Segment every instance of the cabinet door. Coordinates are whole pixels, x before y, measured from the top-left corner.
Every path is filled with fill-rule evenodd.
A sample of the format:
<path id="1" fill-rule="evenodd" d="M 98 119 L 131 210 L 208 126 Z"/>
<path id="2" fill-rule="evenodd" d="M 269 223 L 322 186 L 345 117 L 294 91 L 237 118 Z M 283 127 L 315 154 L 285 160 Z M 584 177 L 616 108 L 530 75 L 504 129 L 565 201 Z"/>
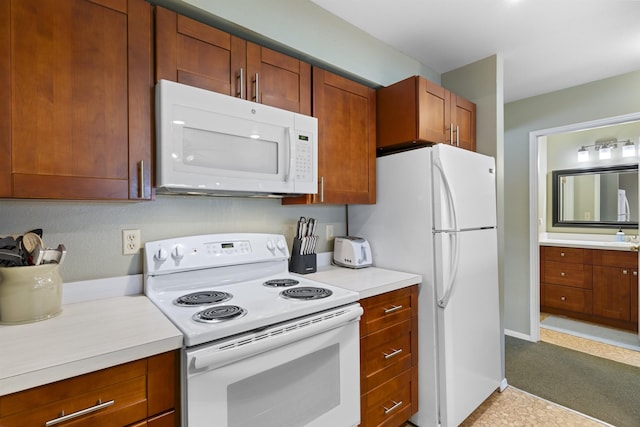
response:
<path id="1" fill-rule="evenodd" d="M 246 97 L 244 85 L 246 69 L 246 42 L 225 32 L 158 6 L 155 11 L 156 29 L 156 80 L 165 79 L 232 96 Z"/>
<path id="2" fill-rule="evenodd" d="M 292 57 L 247 41 L 247 99 L 268 105 L 308 115 L 311 115 L 311 68 L 309 64 Z"/>
<path id="3" fill-rule="evenodd" d="M 7 94 L 3 100 L 2 111 L 10 110 L 10 131 L 5 119 L 1 126 L 0 151 L 10 157 L 10 177 L 5 171 L 0 188 L 1 195 L 22 198 L 77 199 L 149 199 L 151 184 L 151 111 L 150 106 L 151 70 L 151 6 L 143 0 L 88 1 L 84 0 L 20 0 L 3 3 L 4 10 L 0 42 L 5 50 L 0 67 L 0 78 Z"/>
<path id="4" fill-rule="evenodd" d="M 455 137 L 454 130 L 451 125 L 450 92 L 438 85 L 421 77 L 418 81 L 419 92 L 418 101 L 418 139 L 436 143 L 451 143 Z"/>
<path id="5" fill-rule="evenodd" d="M 593 283 L 594 289 L 593 314 L 609 318 L 624 320 L 630 320 L 631 296 L 631 286 L 633 273 L 631 269 L 623 267 L 594 266 L 593 271 L 594 279 Z"/>
<path id="6" fill-rule="evenodd" d="M 639 292 L 638 273 L 638 269 L 631 269 L 631 285 L 630 290 L 631 294 L 630 299 L 630 321 L 635 323 L 639 323 L 639 315 L 638 306 L 639 302 L 638 300 Z"/>
<path id="7" fill-rule="evenodd" d="M 451 119 L 455 140 L 454 144 L 462 148 L 472 151 L 476 151 L 476 105 L 462 97 L 451 93 Z"/>
<path id="8" fill-rule="evenodd" d="M 368 204 L 375 203 L 375 148 L 375 117 L 376 105 L 375 90 L 322 69 L 313 68 L 313 116 L 318 119 L 318 163 L 319 191 L 317 195 L 287 198 L 283 199 L 282 204 Z"/>

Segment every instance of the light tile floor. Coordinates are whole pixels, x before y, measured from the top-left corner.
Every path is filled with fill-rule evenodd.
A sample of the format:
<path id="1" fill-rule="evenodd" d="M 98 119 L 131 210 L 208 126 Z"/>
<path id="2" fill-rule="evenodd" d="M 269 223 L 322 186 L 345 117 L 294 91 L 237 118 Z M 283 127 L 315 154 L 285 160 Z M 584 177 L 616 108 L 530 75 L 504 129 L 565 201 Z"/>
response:
<path id="1" fill-rule="evenodd" d="M 464 427 L 517 426 L 577 426 L 611 426 L 607 424 L 512 387 L 508 387 L 503 393 L 495 392 L 473 413 L 460 425 Z M 640 367 L 640 352 L 597 342 L 566 334 L 541 328 L 540 335 L 543 341 L 580 351 L 597 356 Z M 413 427 L 409 422 L 405 427 Z"/>

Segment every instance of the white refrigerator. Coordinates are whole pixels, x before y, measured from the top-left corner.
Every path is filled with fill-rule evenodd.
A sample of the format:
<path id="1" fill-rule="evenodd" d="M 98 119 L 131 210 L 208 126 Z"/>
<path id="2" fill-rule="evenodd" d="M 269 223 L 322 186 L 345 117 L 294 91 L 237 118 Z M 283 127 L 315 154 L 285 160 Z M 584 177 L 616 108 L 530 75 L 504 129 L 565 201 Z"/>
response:
<path id="1" fill-rule="evenodd" d="M 493 158 L 444 144 L 387 155 L 377 159 L 377 203 L 373 205 L 348 205 L 348 235 L 367 238 L 371 246 L 373 262 L 376 267 L 405 271 L 422 275 L 423 281 L 420 287 L 418 327 L 419 339 L 419 411 L 410 421 L 419 426 L 456 427 L 494 391 L 506 387 L 503 369 L 503 333 L 500 326 L 496 217 L 495 162 Z"/>

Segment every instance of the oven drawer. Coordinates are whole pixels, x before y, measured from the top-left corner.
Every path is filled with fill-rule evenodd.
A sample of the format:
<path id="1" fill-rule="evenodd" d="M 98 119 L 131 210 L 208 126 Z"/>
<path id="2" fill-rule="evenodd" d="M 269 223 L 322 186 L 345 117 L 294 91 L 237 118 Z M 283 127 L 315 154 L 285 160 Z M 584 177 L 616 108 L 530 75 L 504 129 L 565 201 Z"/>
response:
<path id="1" fill-rule="evenodd" d="M 411 319 L 369 335 L 361 340 L 361 376 L 362 380 L 361 389 L 370 390 L 387 381 L 412 366 L 412 331 Z"/>
<path id="2" fill-rule="evenodd" d="M 408 369 L 400 375 L 384 383 L 362 396 L 362 408 L 365 415 L 360 427 L 370 427 L 374 426 L 381 427 L 396 427 L 402 424 L 411 417 L 412 413 L 411 391 L 412 387 L 411 381 L 412 381 L 411 369 Z"/>
<path id="3" fill-rule="evenodd" d="M 364 310 L 364 314 L 361 320 L 360 329 L 361 337 L 389 326 L 409 319 L 413 314 L 412 300 L 411 295 L 412 291 L 411 287 L 401 289 L 368 298 L 361 301 Z"/>
<path id="4" fill-rule="evenodd" d="M 147 418 L 147 360 L 141 360 L 15 393 L 0 398 L 0 423 L 1 427 L 38 426 L 45 426 L 47 422 L 72 414 L 82 414 L 69 421 L 60 424 L 66 426 L 105 426 L 124 425 Z"/>

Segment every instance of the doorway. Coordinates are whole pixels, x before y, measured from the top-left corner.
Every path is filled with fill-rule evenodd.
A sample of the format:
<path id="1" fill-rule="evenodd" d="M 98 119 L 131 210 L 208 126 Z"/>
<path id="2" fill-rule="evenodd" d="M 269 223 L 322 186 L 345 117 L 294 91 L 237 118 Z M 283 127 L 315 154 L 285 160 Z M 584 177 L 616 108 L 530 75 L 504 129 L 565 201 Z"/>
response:
<path id="1" fill-rule="evenodd" d="M 548 186 L 547 145 L 548 141 L 555 141 L 559 135 L 570 134 L 574 136 L 583 133 L 589 137 L 591 131 L 602 134 L 611 134 L 616 128 L 640 123 L 640 113 L 633 114 L 568 125 L 531 132 L 529 137 L 530 171 L 529 175 L 530 193 L 529 197 L 530 207 L 530 268 L 531 274 L 530 281 L 530 339 L 535 342 L 540 340 L 540 258 L 539 253 L 540 233 L 551 229 L 550 212 L 551 207 L 547 196 Z M 611 229 L 599 228 L 599 231 L 588 229 L 558 230 L 571 232 L 604 234 L 608 233 L 613 234 L 617 230 Z M 639 161 L 637 150 L 639 144 L 638 133 L 633 141 L 636 145 L 636 153 L 635 162 Z M 580 145 L 570 150 L 576 161 Z M 595 142 L 586 140 L 581 145 L 591 145 Z M 638 230 L 634 229 L 633 234 L 638 235 Z M 591 161 L 589 165 L 593 166 L 595 162 Z"/>

